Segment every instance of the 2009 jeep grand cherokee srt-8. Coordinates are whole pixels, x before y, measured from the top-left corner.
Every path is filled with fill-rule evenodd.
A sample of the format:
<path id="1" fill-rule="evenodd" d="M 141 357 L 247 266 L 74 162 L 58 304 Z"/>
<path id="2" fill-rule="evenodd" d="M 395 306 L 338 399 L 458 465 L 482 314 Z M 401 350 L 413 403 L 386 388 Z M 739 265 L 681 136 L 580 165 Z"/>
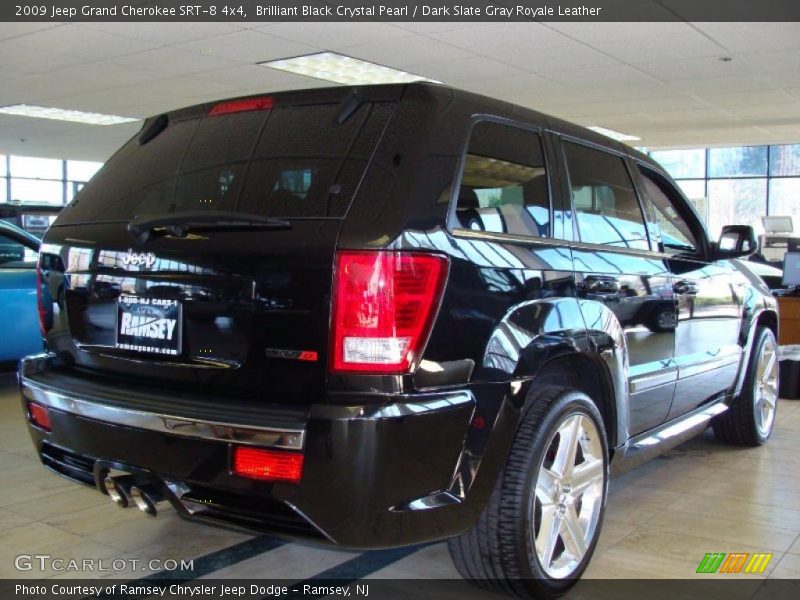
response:
<path id="1" fill-rule="evenodd" d="M 696 214 L 666 173 L 647 156 L 590 131 L 516 106 L 428 83 L 288 92 L 196 106 L 150 118 L 64 210 L 44 238 L 41 252 L 39 309 L 48 352 L 23 361 L 19 380 L 33 440 L 45 466 L 98 488 L 123 506 L 136 504 L 149 513 L 166 500 L 186 518 L 321 540 L 356 548 L 386 547 L 447 538 L 456 566 L 464 576 L 518 595 L 559 593 L 584 571 L 599 535 L 610 471 L 635 464 L 712 426 L 721 440 L 758 445 L 770 436 L 776 410 L 776 305 L 762 281 L 734 259 L 756 250 L 751 227 L 727 226 L 719 242 L 710 242 Z"/>

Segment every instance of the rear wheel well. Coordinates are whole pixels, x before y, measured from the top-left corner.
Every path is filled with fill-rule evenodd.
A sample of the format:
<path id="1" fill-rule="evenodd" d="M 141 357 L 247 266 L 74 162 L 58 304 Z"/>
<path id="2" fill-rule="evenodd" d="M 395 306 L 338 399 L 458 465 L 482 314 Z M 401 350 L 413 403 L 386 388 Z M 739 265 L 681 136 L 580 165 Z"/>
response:
<path id="1" fill-rule="evenodd" d="M 774 334 L 777 340 L 778 334 L 778 319 L 777 314 L 771 310 L 767 310 L 762 312 L 759 316 L 757 320 L 757 325 L 766 327 L 770 329 Z"/>
<path id="2" fill-rule="evenodd" d="M 602 416 L 608 439 L 608 445 L 610 452 L 616 445 L 616 400 L 608 368 L 598 359 L 582 354 L 573 354 L 552 359 L 546 362 L 540 369 L 532 384 L 538 387 L 547 385 L 566 386 L 573 388 L 582 392 L 592 399 Z"/>

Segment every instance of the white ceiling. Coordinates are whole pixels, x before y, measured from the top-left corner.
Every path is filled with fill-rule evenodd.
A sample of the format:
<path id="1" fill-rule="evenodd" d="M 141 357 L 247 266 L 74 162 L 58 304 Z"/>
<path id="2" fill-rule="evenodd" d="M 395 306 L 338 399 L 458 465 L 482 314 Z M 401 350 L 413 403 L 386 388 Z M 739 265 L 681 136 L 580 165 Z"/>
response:
<path id="1" fill-rule="evenodd" d="M 598 125 L 644 138 L 635 144 L 659 147 L 800 142 L 800 23 L 308 23 L 286 23 L 74 23 L 70 24 L 0 23 L 0 106 L 21 103 L 138 117 L 217 98 L 333 84 L 257 66 L 257 62 L 326 50 L 332 50 L 440 80 L 450 85 L 519 103 L 584 125 Z M 94 160 L 104 160 L 137 129 L 140 125 L 93 126 L 0 115 L 0 153 Z"/>

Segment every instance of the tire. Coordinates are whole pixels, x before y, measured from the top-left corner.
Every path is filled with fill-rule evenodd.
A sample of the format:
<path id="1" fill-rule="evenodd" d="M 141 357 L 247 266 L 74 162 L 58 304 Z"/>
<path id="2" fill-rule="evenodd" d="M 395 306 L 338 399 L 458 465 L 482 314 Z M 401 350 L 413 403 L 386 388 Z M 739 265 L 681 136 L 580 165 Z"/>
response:
<path id="1" fill-rule="evenodd" d="M 777 351 L 778 346 L 773 332 L 768 328 L 759 326 L 754 337 L 753 350 L 748 361 L 747 370 L 741 393 L 732 401 L 728 410 L 717 417 L 712 424 L 715 435 L 719 441 L 733 445 L 756 446 L 764 444 L 770 436 L 774 425 L 777 408 L 778 395 L 779 365 Z"/>
<path id="2" fill-rule="evenodd" d="M 660 306 L 655 309 L 646 324 L 651 331 L 655 333 L 668 332 L 675 331 L 677 324 L 674 306 Z"/>
<path id="3" fill-rule="evenodd" d="M 505 467 L 475 528 L 466 534 L 448 541 L 448 547 L 456 568 L 462 576 L 482 588 L 523 598 L 554 598 L 564 593 L 576 582 L 587 566 L 599 537 L 605 505 L 608 482 L 608 451 L 606 434 L 601 415 L 591 399 L 583 393 L 565 387 L 544 387 L 529 397 Z M 574 494 L 570 488 L 575 476 L 572 468 L 565 471 L 559 465 L 569 465 L 567 449 L 574 447 L 572 466 L 583 469 L 582 493 Z M 548 536 L 543 529 L 548 522 L 558 534 Z M 558 472 L 572 474 L 561 481 L 552 476 Z M 577 522 L 577 517 L 586 518 L 586 528 Z M 543 559 L 547 552 L 551 552 L 551 560 Z"/>

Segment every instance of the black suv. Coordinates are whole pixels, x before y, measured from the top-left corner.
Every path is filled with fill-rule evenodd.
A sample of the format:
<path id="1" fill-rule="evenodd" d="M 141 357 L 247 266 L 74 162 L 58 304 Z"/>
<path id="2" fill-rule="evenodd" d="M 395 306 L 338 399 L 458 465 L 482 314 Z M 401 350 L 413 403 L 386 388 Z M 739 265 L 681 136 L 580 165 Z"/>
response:
<path id="1" fill-rule="evenodd" d="M 773 428 L 777 397 L 776 304 L 761 280 L 735 259 L 757 250 L 751 227 L 727 226 L 719 243 L 710 242 L 696 214 L 667 174 L 647 156 L 595 133 L 518 106 L 428 83 L 287 92 L 200 105 L 150 118 L 63 211 L 45 236 L 41 251 L 39 309 L 48 352 L 22 361 L 19 378 L 31 435 L 45 466 L 152 514 L 164 500 L 186 518 L 360 548 L 387 547 L 448 538 L 455 565 L 465 577 L 516 595 L 563 592 L 584 570 L 598 540 L 610 472 L 634 465 L 712 426 L 722 441 L 761 445 Z"/>

